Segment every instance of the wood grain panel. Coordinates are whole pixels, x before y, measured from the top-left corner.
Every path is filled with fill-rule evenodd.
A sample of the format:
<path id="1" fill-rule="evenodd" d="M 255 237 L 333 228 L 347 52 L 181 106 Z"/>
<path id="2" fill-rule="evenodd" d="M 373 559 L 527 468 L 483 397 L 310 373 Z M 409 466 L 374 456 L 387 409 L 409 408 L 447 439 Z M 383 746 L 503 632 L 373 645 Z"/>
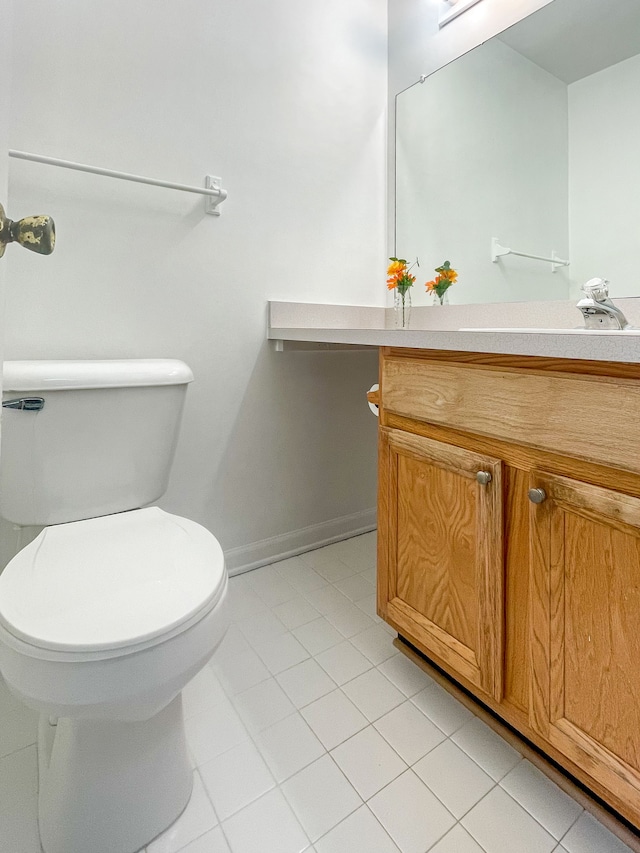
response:
<path id="1" fill-rule="evenodd" d="M 531 523 L 533 580 L 532 603 L 533 687 L 531 723 L 536 730 L 634 810 L 640 809 L 640 636 L 640 499 L 537 471 L 533 476 L 533 484 L 546 490 L 547 501 L 532 508 Z"/>
<path id="2" fill-rule="evenodd" d="M 511 466 L 528 471 L 541 468 L 550 472 L 582 480 L 589 483 L 640 497 L 640 476 L 636 473 L 623 471 L 601 464 L 570 458 L 551 451 L 538 450 L 491 437 L 461 431 L 408 418 L 391 413 L 386 416 L 386 425 L 391 429 L 404 431 L 454 445 L 494 457 L 498 457 Z"/>
<path id="3" fill-rule="evenodd" d="M 550 593 L 551 581 L 550 554 L 551 532 L 551 502 L 547 500 L 540 504 L 529 503 L 529 550 L 530 572 L 529 603 L 531 664 L 530 695 L 529 707 L 531 727 L 549 741 L 551 724 L 551 597 Z M 547 483 L 534 471 L 530 477 L 530 488 L 548 488 Z"/>
<path id="4" fill-rule="evenodd" d="M 477 686 L 482 686 L 482 676 L 475 653 L 468 647 L 399 598 L 391 599 L 388 605 L 388 613 L 392 621 L 410 636 L 416 636 L 421 638 L 423 644 L 442 660 L 455 672 L 466 678 Z"/>
<path id="5" fill-rule="evenodd" d="M 640 459 L 635 432 L 640 419 L 640 382 L 636 380 L 495 370 L 401 358 L 388 358 L 383 361 L 382 389 L 385 411 L 496 438 L 640 473 Z"/>
<path id="6" fill-rule="evenodd" d="M 491 369 L 512 369 L 520 371 L 548 372 L 634 379 L 640 379 L 640 363 L 628 362 L 611 362 L 522 355 L 404 348 L 390 347 L 381 349 L 381 354 L 385 357 L 413 358 L 427 361 L 453 363 Z"/>
<path id="7" fill-rule="evenodd" d="M 475 573 L 476 565 L 476 484 L 471 480 L 408 455 L 398 458 L 398 526 L 397 557 L 397 596 L 446 632 L 475 652 L 478 627 L 476 607 Z"/>
<path id="8" fill-rule="evenodd" d="M 399 622 L 407 631 L 422 633 L 425 643 L 454 667 L 458 657 L 458 670 L 492 696 L 500 698 L 503 688 L 504 600 L 502 463 L 494 458 L 414 435 L 382 428 L 386 443 L 384 480 L 388 521 L 383 521 L 387 580 L 384 592 L 379 581 L 379 596 L 386 595 L 386 616 Z M 488 486 L 479 485 L 475 477 L 480 470 L 489 472 L 492 478 Z M 381 600 L 378 608 L 382 611 L 385 605 Z"/>
<path id="9" fill-rule="evenodd" d="M 634 529 L 628 533 L 565 511 L 564 516 L 565 564 L 565 632 L 564 717 L 633 767 L 640 769 L 640 576 L 640 531 Z"/>
<path id="10" fill-rule="evenodd" d="M 478 631 L 477 654 L 482 674 L 482 686 L 495 699 L 501 699 L 504 689 L 504 603 L 505 597 L 504 578 L 504 502 L 503 461 L 484 458 L 483 471 L 491 475 L 492 481 L 486 486 L 478 485 L 476 493 L 478 498 L 476 537 L 478 545 L 476 592 L 478 615 Z"/>
<path id="11" fill-rule="evenodd" d="M 633 812 L 636 825 L 640 816 L 640 773 L 624 762 L 619 760 L 605 747 L 565 719 L 560 719 L 552 728 L 550 734 L 550 742 L 591 776 L 603 784 L 606 792 L 605 800 L 617 799 L 625 803 L 621 813 Z"/>
<path id="12" fill-rule="evenodd" d="M 377 595 L 376 600 L 377 614 L 383 619 L 387 619 L 387 602 L 394 596 L 390 594 L 390 576 L 389 567 L 390 539 L 395 524 L 392 523 L 390 501 L 390 465 L 389 434 L 388 430 L 378 428 L 378 477 L 377 500 L 377 548 L 376 585 Z"/>
<path id="13" fill-rule="evenodd" d="M 517 707 L 524 714 L 528 713 L 529 702 L 530 656 L 529 633 L 529 504 L 527 493 L 529 476 L 527 472 L 507 465 L 505 469 L 505 534 L 504 538 L 505 556 L 505 700 Z"/>

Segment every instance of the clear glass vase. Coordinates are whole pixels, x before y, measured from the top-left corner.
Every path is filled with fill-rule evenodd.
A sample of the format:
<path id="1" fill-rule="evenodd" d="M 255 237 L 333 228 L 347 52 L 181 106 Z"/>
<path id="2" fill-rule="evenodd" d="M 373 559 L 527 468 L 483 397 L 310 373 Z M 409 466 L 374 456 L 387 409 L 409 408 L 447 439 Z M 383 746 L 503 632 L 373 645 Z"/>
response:
<path id="1" fill-rule="evenodd" d="M 396 287 L 394 298 L 394 306 L 395 328 L 401 328 L 405 329 L 409 328 L 411 309 L 411 295 L 409 289 L 401 293 Z"/>
<path id="2" fill-rule="evenodd" d="M 433 294 L 433 305 L 441 306 L 449 304 L 448 289 L 441 295 L 439 295 L 434 289 Z"/>

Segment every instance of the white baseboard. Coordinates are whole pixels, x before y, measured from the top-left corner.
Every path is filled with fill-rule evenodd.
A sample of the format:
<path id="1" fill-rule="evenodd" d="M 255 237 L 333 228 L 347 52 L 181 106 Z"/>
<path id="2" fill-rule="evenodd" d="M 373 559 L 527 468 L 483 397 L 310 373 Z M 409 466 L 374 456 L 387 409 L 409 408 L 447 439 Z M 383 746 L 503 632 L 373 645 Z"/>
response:
<path id="1" fill-rule="evenodd" d="M 376 508 L 371 509 L 334 519 L 225 551 L 225 557 L 228 573 L 232 576 L 330 544 L 361 534 L 369 532 L 376 528 Z"/>

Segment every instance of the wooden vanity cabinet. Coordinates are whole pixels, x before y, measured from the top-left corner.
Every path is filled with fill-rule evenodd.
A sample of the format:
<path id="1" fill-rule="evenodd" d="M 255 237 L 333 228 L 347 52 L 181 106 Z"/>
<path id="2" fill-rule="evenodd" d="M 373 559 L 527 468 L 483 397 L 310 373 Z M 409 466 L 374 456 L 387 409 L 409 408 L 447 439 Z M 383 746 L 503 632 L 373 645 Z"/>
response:
<path id="1" fill-rule="evenodd" d="M 640 366 L 459 353 L 386 349 L 381 351 L 380 394 L 378 541 L 378 613 L 411 644 L 635 825 L 640 827 Z"/>

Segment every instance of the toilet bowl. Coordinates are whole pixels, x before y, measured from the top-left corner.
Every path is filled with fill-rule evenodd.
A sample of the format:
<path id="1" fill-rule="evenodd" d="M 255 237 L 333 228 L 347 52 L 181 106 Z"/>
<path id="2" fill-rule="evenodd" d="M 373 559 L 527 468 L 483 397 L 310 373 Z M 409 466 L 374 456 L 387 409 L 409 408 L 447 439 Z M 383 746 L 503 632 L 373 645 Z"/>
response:
<path id="1" fill-rule="evenodd" d="M 39 730 L 40 832 L 45 853 L 134 853 L 167 827 L 183 811 L 191 792 L 192 772 L 184 741 L 180 691 L 208 660 L 227 628 L 226 601 L 227 579 L 222 552 L 216 539 L 200 525 L 154 507 L 47 528 L 12 560 L 0 577 L 0 668 L 11 691 L 42 714 Z"/>
<path id="2" fill-rule="evenodd" d="M 39 781 L 38 814 L 41 841 L 44 853 L 136 853 L 172 824 L 189 802 L 193 777 L 184 735 L 181 690 L 212 656 L 227 629 L 227 576 L 221 547 L 213 535 L 197 523 L 151 506 L 166 489 L 186 391 L 193 377 L 187 365 L 176 360 L 146 359 L 91 362 L 6 362 L 4 367 L 2 456 L 0 460 L 0 515 L 19 525 L 46 525 L 40 534 L 11 560 L 0 576 L 0 671 L 10 690 L 27 705 L 39 711 L 38 752 Z"/>

